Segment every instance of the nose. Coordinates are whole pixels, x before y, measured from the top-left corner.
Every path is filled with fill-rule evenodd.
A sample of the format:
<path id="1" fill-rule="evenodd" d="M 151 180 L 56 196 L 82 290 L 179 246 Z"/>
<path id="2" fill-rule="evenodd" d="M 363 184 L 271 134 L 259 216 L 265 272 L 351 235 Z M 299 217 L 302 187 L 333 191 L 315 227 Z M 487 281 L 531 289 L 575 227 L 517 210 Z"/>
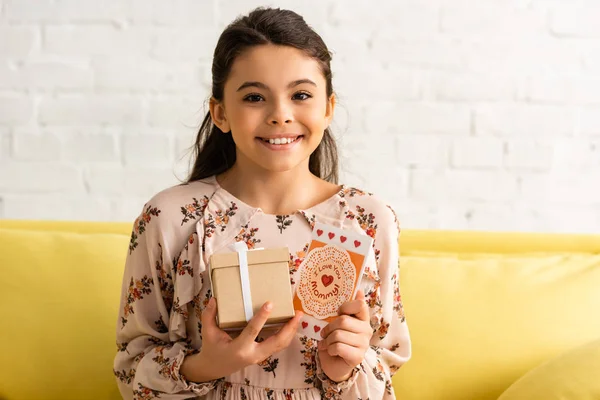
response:
<path id="1" fill-rule="evenodd" d="M 269 115 L 268 120 L 269 125 L 282 125 L 291 123 L 293 120 L 293 116 L 291 106 L 284 101 L 277 101 L 274 105 Z"/>

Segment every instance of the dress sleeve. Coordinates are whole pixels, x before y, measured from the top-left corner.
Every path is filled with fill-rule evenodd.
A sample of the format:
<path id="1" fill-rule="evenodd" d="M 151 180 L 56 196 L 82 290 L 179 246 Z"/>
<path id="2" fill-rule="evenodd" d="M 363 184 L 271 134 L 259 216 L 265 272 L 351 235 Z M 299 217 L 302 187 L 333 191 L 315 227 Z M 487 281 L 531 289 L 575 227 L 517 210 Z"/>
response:
<path id="1" fill-rule="evenodd" d="M 396 371 L 411 358 L 411 345 L 400 294 L 399 283 L 399 252 L 398 241 L 400 231 L 396 215 L 391 208 L 387 207 L 382 211 L 370 214 L 384 217 L 375 225 L 363 226 L 367 232 L 375 237 L 370 265 L 378 265 L 375 270 L 368 268 L 362 285 L 365 289 L 365 296 L 369 307 L 373 332 L 369 348 L 362 363 L 357 366 L 347 381 L 337 383 L 329 379 L 322 371 L 317 359 L 317 375 L 323 384 L 324 398 L 335 399 L 395 399 L 391 380 Z"/>
<path id="2" fill-rule="evenodd" d="M 142 213 L 135 221 L 126 260 L 122 289 L 122 294 L 116 333 L 118 351 L 114 360 L 114 372 L 120 392 L 124 399 L 147 399 L 159 397 L 163 399 L 185 399 L 205 394 L 212 390 L 219 380 L 202 383 L 189 382 L 179 371 L 185 357 L 196 352 L 186 334 L 185 323 L 189 311 L 193 312 L 193 293 L 197 291 L 198 281 L 203 268 L 198 245 L 198 235 L 194 232 L 188 239 L 178 257 L 171 262 L 164 261 L 163 251 L 173 238 L 161 228 L 160 209 L 146 205 Z"/>

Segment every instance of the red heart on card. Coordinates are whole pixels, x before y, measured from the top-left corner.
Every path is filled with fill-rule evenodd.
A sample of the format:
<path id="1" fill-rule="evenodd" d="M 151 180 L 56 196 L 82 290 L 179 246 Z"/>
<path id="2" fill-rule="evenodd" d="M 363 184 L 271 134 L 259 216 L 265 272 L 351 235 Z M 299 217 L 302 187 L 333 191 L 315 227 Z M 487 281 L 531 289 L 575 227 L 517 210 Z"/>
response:
<path id="1" fill-rule="evenodd" d="M 340 240 L 343 244 L 347 239 L 345 236 L 341 236 L 340 239 Z"/>
<path id="2" fill-rule="evenodd" d="M 328 235 L 330 240 L 334 238 L 335 236 L 335 234 L 333 233 L 329 233 Z"/>
<path id="3" fill-rule="evenodd" d="M 314 328 L 314 332 L 316 333 L 320 331 L 321 329 L 321 327 L 315 325 Z"/>
<path id="4" fill-rule="evenodd" d="M 308 325 L 308 323 L 306 322 L 302 322 L 302 328 L 305 329 Z"/>
<path id="5" fill-rule="evenodd" d="M 323 230 L 319 229 L 317 231 L 317 235 L 320 236 L 323 234 Z"/>
<path id="6" fill-rule="evenodd" d="M 326 287 L 330 285 L 333 281 L 334 279 L 332 275 L 323 275 L 321 279 L 324 286 Z"/>
<path id="7" fill-rule="evenodd" d="M 357 240 L 356 241 L 355 239 L 354 244 L 357 249 L 361 244 L 361 242 Z"/>

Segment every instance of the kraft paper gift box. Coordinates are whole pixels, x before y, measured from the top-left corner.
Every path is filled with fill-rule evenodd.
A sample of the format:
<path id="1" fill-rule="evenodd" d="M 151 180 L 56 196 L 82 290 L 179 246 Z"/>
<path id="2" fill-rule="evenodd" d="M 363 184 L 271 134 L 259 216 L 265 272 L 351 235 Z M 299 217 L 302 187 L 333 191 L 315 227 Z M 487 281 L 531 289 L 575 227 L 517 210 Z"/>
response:
<path id="1" fill-rule="evenodd" d="M 265 327 L 280 325 L 290 320 L 295 314 L 293 303 L 293 297 L 289 274 L 289 264 L 290 256 L 288 248 L 261 249 L 248 250 L 244 242 L 239 242 L 234 245 L 234 252 L 213 254 L 210 258 L 209 270 L 212 292 L 217 302 L 217 322 L 219 327 L 224 330 L 236 330 L 243 329 L 255 313 L 268 301 L 273 302 L 273 308 L 267 321 Z"/>

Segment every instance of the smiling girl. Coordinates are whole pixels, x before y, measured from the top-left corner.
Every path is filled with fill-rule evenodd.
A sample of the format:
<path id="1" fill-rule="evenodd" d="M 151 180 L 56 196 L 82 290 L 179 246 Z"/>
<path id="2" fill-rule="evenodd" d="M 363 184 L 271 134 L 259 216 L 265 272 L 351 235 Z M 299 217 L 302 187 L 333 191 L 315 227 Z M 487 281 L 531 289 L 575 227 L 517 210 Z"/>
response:
<path id="1" fill-rule="evenodd" d="M 118 350 L 113 367 L 122 396 L 127 399 L 319 399 L 394 399 L 391 377 L 411 356 L 411 346 L 399 289 L 398 252 L 399 224 L 392 209 L 372 194 L 339 184 L 337 148 L 329 128 L 336 104 L 330 67 L 331 55 L 321 38 L 295 12 L 277 9 L 257 9 L 229 25 L 219 38 L 213 58 L 210 110 L 203 121 L 196 140 L 193 167 L 187 182 L 156 194 L 146 204 L 134 224 L 125 270 L 117 335 Z M 298 267 L 306 255 L 316 221 L 367 234 L 375 240 L 357 298 L 342 305 L 339 318 L 324 328 L 321 342 L 297 334 L 300 312 L 275 334 L 262 330 L 273 304 L 267 302 L 235 339 L 217 327 L 215 320 L 217 305 L 208 285 L 207 264 L 210 256 L 241 240 L 250 248 L 287 246 L 290 250 L 290 279 L 294 289 L 299 275 Z"/>

